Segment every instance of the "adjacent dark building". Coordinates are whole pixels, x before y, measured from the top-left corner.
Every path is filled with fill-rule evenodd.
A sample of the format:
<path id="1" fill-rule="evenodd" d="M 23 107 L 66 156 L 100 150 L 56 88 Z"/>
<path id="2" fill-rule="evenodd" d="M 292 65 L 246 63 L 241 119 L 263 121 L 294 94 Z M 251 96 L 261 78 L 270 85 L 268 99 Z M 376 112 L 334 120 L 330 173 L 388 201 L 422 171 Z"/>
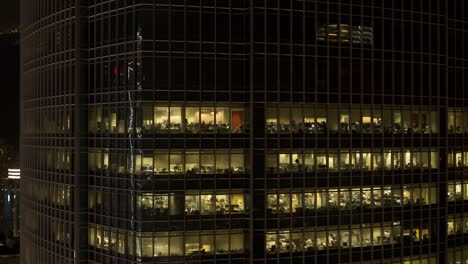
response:
<path id="1" fill-rule="evenodd" d="M 235 0 L 131 0 L 108 1 L 22 0 L 21 39 L 22 90 L 21 147 L 22 192 L 21 263 L 426 263 L 464 263 L 468 261 L 468 214 L 464 209 L 468 194 L 468 94 L 464 88 L 466 76 L 466 3 L 462 0 Z"/>
<path id="2" fill-rule="evenodd" d="M 1 25 L 6 25 L 1 21 L 5 18 L 2 13 L 0 16 L 0 57 L 3 61 L 0 65 L 0 76 L 2 80 L 1 86 L 2 94 L 0 98 L 0 118 L 6 121 L 1 130 L 0 131 L 0 145 L 10 145 L 18 148 L 19 142 L 19 133 L 20 127 L 19 123 L 20 109 L 19 105 L 20 83 L 20 67 L 19 63 L 20 55 L 19 53 L 20 49 L 19 41 L 20 35 L 17 30 L 2 31 L 3 29 Z M 1 5 L 0 8 L 4 8 Z"/>
<path id="3" fill-rule="evenodd" d="M 16 146 L 2 143 L 3 139 L 0 138 L 0 218 L 0 257 L 5 254 L 15 254 L 19 253 L 19 238 L 20 234 L 19 217 L 19 184 L 20 173 L 19 169 L 14 169 L 19 167 L 18 154 L 18 147 Z"/>
<path id="4" fill-rule="evenodd" d="M 9 253 L 19 253 L 20 227 L 19 202 L 19 198 L 20 194 L 19 189 L 20 184 L 18 175 L 18 178 L 4 178 L 0 179 L 0 186 L 1 190 L 0 205 L 1 212 L 0 219 L 1 228 L 0 229 L 0 244 L 11 250 Z M 0 256 L 5 249 L 0 248 Z"/>

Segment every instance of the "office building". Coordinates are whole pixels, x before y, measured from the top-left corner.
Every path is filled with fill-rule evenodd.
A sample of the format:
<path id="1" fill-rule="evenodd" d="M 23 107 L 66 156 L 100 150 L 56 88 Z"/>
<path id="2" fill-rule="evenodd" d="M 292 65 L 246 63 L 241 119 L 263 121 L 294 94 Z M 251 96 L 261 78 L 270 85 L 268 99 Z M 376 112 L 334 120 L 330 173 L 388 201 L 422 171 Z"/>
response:
<path id="1" fill-rule="evenodd" d="M 466 236 L 468 224 L 463 205 L 468 198 L 465 175 L 468 164 L 468 103 L 465 91 L 464 10 L 466 4 L 461 0 L 352 0 L 268 0 L 234 1 L 220 0 L 104 1 L 22 0 L 22 158 L 22 263 L 455 263 L 467 261 Z"/>
<path id="2" fill-rule="evenodd" d="M 20 194 L 19 189 L 20 185 L 19 181 L 19 177 L 14 172 L 15 176 L 0 179 L 0 186 L 1 190 L 0 203 L 1 212 L 0 219 L 1 228 L 0 229 L 0 243 L 9 248 L 14 250 L 9 253 L 17 253 L 19 250 L 20 228 L 19 199 Z"/>
<path id="3" fill-rule="evenodd" d="M 2 143 L 3 139 L 0 139 L 0 212 L 1 210 L 0 219 L 0 255 L 7 253 L 18 253 L 19 249 L 20 224 L 19 223 L 19 186 L 20 170 L 13 167 L 19 167 L 18 156 L 18 147 L 11 145 Z"/>

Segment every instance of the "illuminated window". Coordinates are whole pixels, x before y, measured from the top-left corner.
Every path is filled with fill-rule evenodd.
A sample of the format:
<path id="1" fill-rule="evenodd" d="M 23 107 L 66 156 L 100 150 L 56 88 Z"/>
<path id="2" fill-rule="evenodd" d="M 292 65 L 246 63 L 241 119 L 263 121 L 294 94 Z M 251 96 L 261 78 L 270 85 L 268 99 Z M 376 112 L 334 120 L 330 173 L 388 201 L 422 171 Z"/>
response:
<path id="1" fill-rule="evenodd" d="M 318 30 L 316 37 L 317 41 L 325 41 L 333 43 L 336 42 L 355 44 L 373 45 L 373 31 L 372 27 L 355 25 L 341 24 L 327 24 L 321 26 Z"/>
<path id="2" fill-rule="evenodd" d="M 154 122 L 154 127 L 156 132 L 167 132 L 169 129 L 169 107 L 165 106 L 157 106 L 155 107 L 154 108 L 154 115 L 152 119 L 150 120 L 152 121 L 148 120 L 146 121 L 152 123 Z"/>
<path id="3" fill-rule="evenodd" d="M 213 237 L 211 234 L 207 233 L 203 233 L 199 234 L 194 232 L 187 232 L 185 238 L 185 254 L 188 255 L 209 254 L 213 252 Z"/>
<path id="4" fill-rule="evenodd" d="M 265 109 L 266 125 L 266 132 L 269 133 L 278 133 L 278 123 L 277 108 L 269 107 Z"/>
<path id="5" fill-rule="evenodd" d="M 197 107 L 186 107 L 185 119 L 186 127 L 186 131 L 189 133 L 199 133 L 200 115 L 199 108 Z"/>
<path id="6" fill-rule="evenodd" d="M 215 111 L 214 107 L 201 107 L 200 112 L 200 131 L 203 133 L 214 133 L 215 131 Z"/>

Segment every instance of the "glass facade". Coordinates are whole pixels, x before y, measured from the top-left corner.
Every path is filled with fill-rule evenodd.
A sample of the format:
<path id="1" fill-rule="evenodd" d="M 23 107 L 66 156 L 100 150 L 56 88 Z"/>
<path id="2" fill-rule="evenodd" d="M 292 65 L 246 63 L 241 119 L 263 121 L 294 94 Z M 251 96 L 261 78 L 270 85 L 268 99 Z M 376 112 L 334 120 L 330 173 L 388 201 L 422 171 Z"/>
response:
<path id="1" fill-rule="evenodd" d="M 22 263 L 240 263 L 466 263 L 468 183 L 468 93 L 464 90 L 466 75 L 464 44 L 466 37 L 465 0 L 203 0 L 94 0 L 22 0 L 22 114 L 21 125 L 22 199 Z"/>

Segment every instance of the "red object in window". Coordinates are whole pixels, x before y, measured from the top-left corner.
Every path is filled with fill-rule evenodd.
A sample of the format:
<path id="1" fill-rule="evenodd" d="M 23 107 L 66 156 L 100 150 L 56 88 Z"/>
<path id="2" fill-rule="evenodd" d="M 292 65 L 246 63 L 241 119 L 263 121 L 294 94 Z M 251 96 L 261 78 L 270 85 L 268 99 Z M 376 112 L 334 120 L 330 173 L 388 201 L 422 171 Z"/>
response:
<path id="1" fill-rule="evenodd" d="M 244 114 L 244 112 L 242 111 L 232 111 L 231 114 L 231 131 L 234 132 L 239 129 L 240 129 L 243 124 Z"/>
<path id="2" fill-rule="evenodd" d="M 113 74 L 116 75 L 118 74 L 118 70 L 116 65 L 113 70 Z"/>

